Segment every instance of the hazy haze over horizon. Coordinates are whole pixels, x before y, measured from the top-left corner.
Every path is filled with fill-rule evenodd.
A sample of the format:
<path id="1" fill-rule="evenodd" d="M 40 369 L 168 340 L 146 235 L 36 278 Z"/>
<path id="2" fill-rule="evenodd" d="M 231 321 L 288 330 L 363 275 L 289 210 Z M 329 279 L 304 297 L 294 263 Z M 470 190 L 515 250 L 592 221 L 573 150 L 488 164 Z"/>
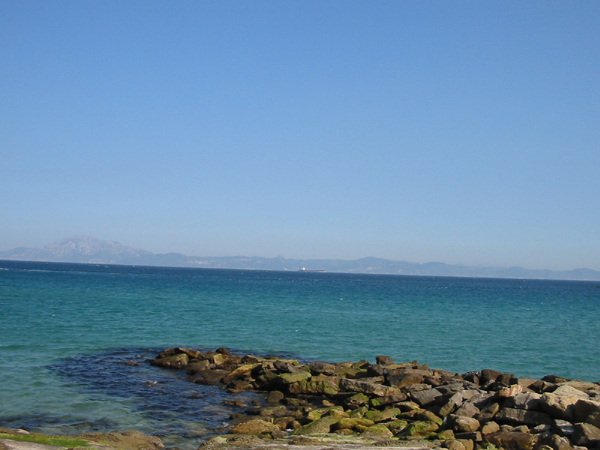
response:
<path id="1" fill-rule="evenodd" d="M 7 0 L 0 5 L 0 251 L 20 247 L 41 247 L 68 236 L 84 234 L 157 253 L 177 252 L 190 255 L 349 259 L 373 256 L 392 260 L 564 270 L 585 267 L 600 271 L 600 4 L 596 2 L 357 2 L 353 1 L 259 2 L 208 1 L 52 2 Z"/>

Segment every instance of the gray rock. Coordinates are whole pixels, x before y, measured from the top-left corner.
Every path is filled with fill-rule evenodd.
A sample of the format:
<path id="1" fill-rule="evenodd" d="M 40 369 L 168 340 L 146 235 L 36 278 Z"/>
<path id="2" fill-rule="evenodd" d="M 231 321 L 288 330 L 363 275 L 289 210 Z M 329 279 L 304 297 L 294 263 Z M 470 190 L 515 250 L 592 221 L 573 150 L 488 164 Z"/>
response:
<path id="1" fill-rule="evenodd" d="M 410 394 L 413 400 L 423 407 L 443 402 L 444 397 L 441 392 L 434 388 L 435 389 L 422 390 L 424 391 L 411 392 Z"/>
<path id="2" fill-rule="evenodd" d="M 556 419 L 555 418 L 555 422 L 554 427 L 559 435 L 562 436 L 566 436 L 570 435 L 574 433 L 574 428 L 572 423 L 564 420 Z"/>
<path id="3" fill-rule="evenodd" d="M 520 424 L 531 425 L 535 426 L 541 424 L 553 424 L 553 420 L 551 416 L 542 412 L 522 410 L 511 408 L 502 408 L 495 416 L 495 421 L 505 421 Z"/>
<path id="4" fill-rule="evenodd" d="M 458 408 L 454 414 L 460 416 L 470 417 L 474 417 L 475 416 L 481 412 L 476 406 L 471 403 L 465 403 L 459 408 Z"/>
<path id="5" fill-rule="evenodd" d="M 531 410 L 540 411 L 541 405 L 541 399 L 542 395 L 532 392 L 522 393 L 518 394 L 510 400 L 509 404 L 513 407 L 517 409 Z"/>
<path id="6" fill-rule="evenodd" d="M 584 423 L 578 423 L 574 425 L 574 432 L 571 437 L 571 440 L 574 444 L 587 447 L 592 447 L 597 446 L 600 442 L 600 429 L 590 424 Z"/>

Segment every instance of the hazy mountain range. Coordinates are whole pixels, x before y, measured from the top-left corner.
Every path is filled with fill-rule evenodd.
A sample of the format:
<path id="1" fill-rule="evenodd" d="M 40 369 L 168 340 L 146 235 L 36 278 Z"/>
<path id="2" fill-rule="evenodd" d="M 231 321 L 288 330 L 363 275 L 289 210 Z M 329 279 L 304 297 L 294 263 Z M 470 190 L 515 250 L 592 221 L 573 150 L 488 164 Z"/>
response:
<path id="1" fill-rule="evenodd" d="M 600 280 L 600 271 L 582 268 L 568 271 L 532 270 L 519 267 L 502 268 L 490 267 L 473 267 L 432 262 L 423 264 L 369 257 L 353 260 L 325 259 L 315 259 L 311 260 L 238 256 L 232 257 L 211 257 L 189 256 L 178 253 L 156 254 L 148 251 L 132 248 L 113 241 L 100 240 L 89 236 L 75 236 L 54 242 L 42 248 L 26 248 L 22 247 L 0 252 L 0 259 L 7 260 L 61 262 L 105 264 L 141 265 L 158 266 L 269 270 L 283 270 L 296 271 L 303 267 L 310 270 L 323 270 L 330 272 L 436 276 L 481 277 L 576 280 Z"/>

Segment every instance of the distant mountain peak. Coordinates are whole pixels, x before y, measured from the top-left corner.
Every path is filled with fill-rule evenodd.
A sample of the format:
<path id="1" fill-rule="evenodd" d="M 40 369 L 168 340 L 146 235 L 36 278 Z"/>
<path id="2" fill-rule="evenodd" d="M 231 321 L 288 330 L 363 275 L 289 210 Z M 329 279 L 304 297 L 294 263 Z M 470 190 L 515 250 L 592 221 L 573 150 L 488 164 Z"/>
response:
<path id="1" fill-rule="evenodd" d="M 151 255 L 153 253 L 126 246 L 118 242 L 114 241 L 103 240 L 89 236 L 83 235 L 76 235 L 50 243 L 41 249 L 25 248 L 19 248 L 0 253 L 0 257 L 5 259 L 64 262 L 102 263 L 125 264 L 130 263 L 137 258 L 143 256 Z"/>

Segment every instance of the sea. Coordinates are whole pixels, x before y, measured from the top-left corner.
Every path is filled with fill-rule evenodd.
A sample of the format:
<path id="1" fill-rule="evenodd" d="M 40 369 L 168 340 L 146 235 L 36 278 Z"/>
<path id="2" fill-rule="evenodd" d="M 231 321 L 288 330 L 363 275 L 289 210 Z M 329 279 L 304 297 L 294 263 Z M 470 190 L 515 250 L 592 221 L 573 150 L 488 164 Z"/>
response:
<path id="1" fill-rule="evenodd" d="M 224 400 L 239 400 L 248 404 L 264 401 L 258 393 L 230 394 L 216 386 L 204 386 L 185 381 L 185 373 L 153 367 L 147 362 L 163 349 L 179 346 L 204 350 L 226 347 L 236 354 L 275 355 L 309 361 L 374 361 L 377 355 L 388 355 L 398 362 L 418 361 L 431 367 L 461 373 L 489 368 L 522 377 L 541 378 L 549 374 L 595 382 L 600 380 L 600 282 L 470 278 L 177 268 L 0 261 L 0 427 L 21 428 L 32 432 L 73 435 L 90 432 L 137 430 L 161 437 L 168 447 L 195 449 L 203 440 L 227 430 L 231 415 L 245 408 L 223 405 Z"/>

